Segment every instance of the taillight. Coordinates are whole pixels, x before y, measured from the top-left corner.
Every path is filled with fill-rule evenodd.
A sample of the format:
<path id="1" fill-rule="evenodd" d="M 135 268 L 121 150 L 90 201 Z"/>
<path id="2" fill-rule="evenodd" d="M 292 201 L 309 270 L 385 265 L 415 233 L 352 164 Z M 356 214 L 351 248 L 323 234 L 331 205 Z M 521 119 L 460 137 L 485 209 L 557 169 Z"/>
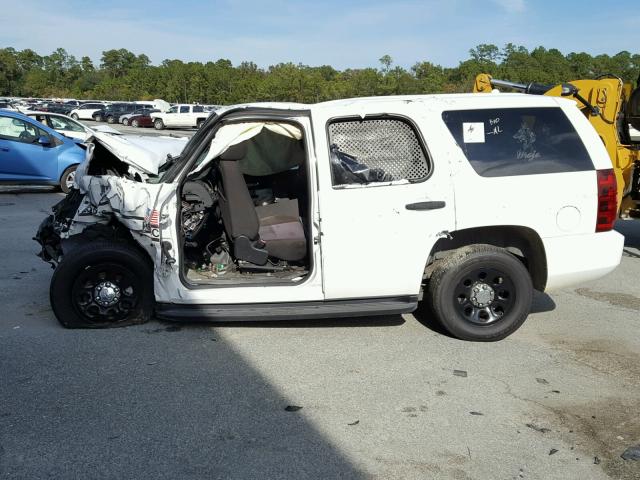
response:
<path id="1" fill-rule="evenodd" d="M 597 170 L 598 206 L 596 228 L 596 232 L 603 232 L 612 230 L 615 221 L 617 217 L 617 184 L 613 169 Z"/>

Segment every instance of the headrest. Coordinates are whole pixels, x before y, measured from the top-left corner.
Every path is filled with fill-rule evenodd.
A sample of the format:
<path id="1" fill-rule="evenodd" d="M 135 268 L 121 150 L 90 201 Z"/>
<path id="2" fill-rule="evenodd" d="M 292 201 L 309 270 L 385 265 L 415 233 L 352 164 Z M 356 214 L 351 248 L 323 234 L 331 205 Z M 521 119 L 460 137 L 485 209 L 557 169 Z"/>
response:
<path id="1" fill-rule="evenodd" d="M 231 161 L 238 161 L 242 159 L 246 156 L 247 152 L 247 142 L 242 142 L 235 145 L 230 146 L 227 150 L 220 155 L 220 160 Z"/>

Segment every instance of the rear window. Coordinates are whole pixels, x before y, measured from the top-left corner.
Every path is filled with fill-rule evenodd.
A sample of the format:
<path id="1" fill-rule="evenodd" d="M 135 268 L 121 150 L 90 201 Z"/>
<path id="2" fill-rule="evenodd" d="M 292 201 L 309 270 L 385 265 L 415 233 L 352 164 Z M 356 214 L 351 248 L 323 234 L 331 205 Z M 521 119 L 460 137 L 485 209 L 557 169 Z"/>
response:
<path id="1" fill-rule="evenodd" d="M 442 114 L 444 122 L 476 172 L 483 177 L 493 177 L 582 171 L 593 170 L 594 166 L 582 141 L 568 118 L 560 108 L 522 108 L 466 110 L 447 111 Z"/>

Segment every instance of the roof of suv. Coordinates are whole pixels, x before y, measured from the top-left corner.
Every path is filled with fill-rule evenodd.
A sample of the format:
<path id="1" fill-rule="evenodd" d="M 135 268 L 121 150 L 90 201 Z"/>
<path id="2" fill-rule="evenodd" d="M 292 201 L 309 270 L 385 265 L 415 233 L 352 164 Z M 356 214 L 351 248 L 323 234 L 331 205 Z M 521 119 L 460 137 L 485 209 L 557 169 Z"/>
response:
<path id="1" fill-rule="evenodd" d="M 573 100 L 548 96 L 530 95 L 519 93 L 496 93 L 490 94 L 463 93 L 459 94 L 444 94 L 364 97 L 335 100 L 313 104 L 308 104 L 288 102 L 274 102 L 252 103 L 221 107 L 216 113 L 220 114 L 228 110 L 236 108 L 258 108 L 284 110 L 302 110 L 323 111 L 336 110 L 351 110 L 366 106 L 377 105 L 384 106 L 394 110 L 412 103 L 423 103 L 425 107 L 432 106 L 436 108 L 445 110 L 489 108 L 530 107 L 556 107 L 560 105 L 576 105 Z"/>

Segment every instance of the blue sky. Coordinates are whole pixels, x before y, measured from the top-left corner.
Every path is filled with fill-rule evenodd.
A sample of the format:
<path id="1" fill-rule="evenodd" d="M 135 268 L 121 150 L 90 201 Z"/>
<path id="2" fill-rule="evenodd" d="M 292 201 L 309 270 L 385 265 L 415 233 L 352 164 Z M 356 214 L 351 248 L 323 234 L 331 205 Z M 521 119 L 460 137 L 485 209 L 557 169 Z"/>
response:
<path id="1" fill-rule="evenodd" d="M 576 51 L 613 54 L 623 50 L 640 53 L 640 8 L 635 1 L 623 0 L 606 4 L 589 0 L 494 0 L 400 1 L 358 0 L 241 1 L 149 0 L 83 0 L 56 1 L 52 0 L 0 0 L 2 15 L 0 45 L 20 49 L 31 48 L 42 54 L 61 46 L 78 57 L 88 55 L 98 62 L 103 49 L 126 48 L 136 53 L 146 53 L 155 64 L 166 58 L 204 61 L 228 58 L 235 64 L 247 59 L 263 66 L 289 61 L 311 65 L 329 64 L 337 68 L 378 66 L 378 59 L 385 54 L 391 55 L 395 63 L 407 67 L 418 61 L 427 60 L 447 66 L 455 66 L 459 61 L 468 57 L 468 50 L 479 43 L 493 43 L 501 46 L 510 42 L 532 48 L 540 45 L 558 48 L 565 53 Z"/>

